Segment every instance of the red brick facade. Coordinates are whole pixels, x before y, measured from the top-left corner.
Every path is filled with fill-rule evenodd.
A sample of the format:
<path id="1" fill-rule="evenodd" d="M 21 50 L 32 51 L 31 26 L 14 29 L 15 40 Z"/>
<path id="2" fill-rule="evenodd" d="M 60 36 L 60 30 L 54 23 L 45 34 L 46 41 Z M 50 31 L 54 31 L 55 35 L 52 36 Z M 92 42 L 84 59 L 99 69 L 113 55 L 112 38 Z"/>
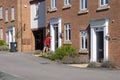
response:
<path id="1" fill-rule="evenodd" d="M 0 6 L 4 7 L 3 8 L 2 15 L 3 13 L 3 19 L 0 20 L 0 24 L 3 29 L 4 35 L 4 40 L 6 40 L 6 32 L 8 31 L 8 27 L 13 26 L 15 27 L 15 35 L 16 33 L 15 37 L 15 42 L 16 40 L 18 47 L 18 49 L 19 53 L 21 51 L 31 51 L 34 49 L 30 46 L 32 46 L 32 43 L 31 36 L 27 36 L 30 35 L 32 35 L 30 27 L 30 5 L 29 0 L 0 0 Z M 11 8 L 14 7 L 15 9 L 15 20 L 13 21 L 11 21 Z M 5 10 L 8 9 L 8 22 L 5 22 Z M 21 40 L 21 31 L 22 33 L 22 41 Z M 18 35 L 18 37 L 16 37 L 17 33 Z M 21 46 L 21 41 L 22 43 L 22 44 Z M 21 29 L 22 26 L 22 31 Z M 20 2 L 21 1 L 23 2 Z"/>
<path id="2" fill-rule="evenodd" d="M 119 48 L 120 40 L 120 28 L 119 30 L 120 23 L 119 25 L 120 19 L 120 1 L 118 0 L 109 0 L 109 6 L 108 8 L 99 10 L 99 0 L 88 0 L 88 12 L 83 14 L 79 13 L 80 11 L 80 0 L 71 0 L 71 7 L 64 9 L 64 0 L 55 0 L 57 1 L 56 3 L 57 7 L 56 5 L 57 10 L 53 11 L 51 11 L 51 0 L 46 0 L 46 26 L 50 25 L 49 24 L 49 20 L 56 17 L 61 17 L 62 23 L 62 31 L 64 31 L 64 24 L 66 23 L 70 23 L 71 27 L 71 41 L 73 46 L 79 51 L 80 49 L 80 30 L 88 30 L 89 34 L 88 41 L 88 53 L 84 54 L 80 53 L 82 57 L 83 56 L 87 56 L 85 57 L 90 58 L 91 53 L 90 46 L 90 21 L 93 20 L 104 18 L 110 18 L 108 28 L 109 37 L 110 39 L 108 41 L 108 59 L 111 60 L 115 61 L 119 66 L 120 64 L 120 46 Z M 64 37 L 62 40 L 63 44 L 64 42 Z"/>

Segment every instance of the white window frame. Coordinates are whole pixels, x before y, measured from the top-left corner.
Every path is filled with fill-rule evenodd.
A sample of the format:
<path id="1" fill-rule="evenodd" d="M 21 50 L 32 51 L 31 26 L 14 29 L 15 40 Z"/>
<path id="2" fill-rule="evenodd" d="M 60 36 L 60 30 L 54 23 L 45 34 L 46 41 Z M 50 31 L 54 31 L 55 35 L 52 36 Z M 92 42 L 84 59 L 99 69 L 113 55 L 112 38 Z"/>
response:
<path id="1" fill-rule="evenodd" d="M 82 30 L 80 31 L 80 50 L 87 50 L 87 48 L 88 46 L 87 45 L 88 45 L 88 39 L 87 36 L 88 36 L 87 30 Z M 87 41 L 87 43 L 86 42 Z M 86 44 L 87 44 L 87 45 Z"/>
<path id="2" fill-rule="evenodd" d="M 80 0 L 80 10 L 87 10 L 88 8 L 88 1 L 86 0 Z"/>
<path id="3" fill-rule="evenodd" d="M 71 28 L 70 24 L 65 24 L 64 28 L 65 32 L 65 41 L 71 41 Z"/>
<path id="4" fill-rule="evenodd" d="M 3 39 L 3 30 L 4 29 L 0 28 L 0 39 Z"/>
<path id="5" fill-rule="evenodd" d="M 15 8 L 13 6 L 11 9 L 11 19 L 12 21 L 15 20 Z"/>
<path id="6" fill-rule="evenodd" d="M 105 3 L 109 0 L 104 0 L 100 0 L 100 6 L 107 6 L 108 4 L 109 3 Z M 102 1 L 103 1 L 103 5 L 102 2 Z"/>
<path id="7" fill-rule="evenodd" d="M 56 9 L 56 0 L 51 0 L 51 9 Z"/>
<path id="8" fill-rule="evenodd" d="M 0 19 L 4 18 L 3 17 L 3 8 L 4 7 L 0 6 Z"/>
<path id="9" fill-rule="evenodd" d="M 70 5 L 71 0 L 64 0 L 64 5 Z"/>
<path id="10" fill-rule="evenodd" d="M 8 22 L 8 9 L 6 9 L 5 14 L 5 21 Z"/>

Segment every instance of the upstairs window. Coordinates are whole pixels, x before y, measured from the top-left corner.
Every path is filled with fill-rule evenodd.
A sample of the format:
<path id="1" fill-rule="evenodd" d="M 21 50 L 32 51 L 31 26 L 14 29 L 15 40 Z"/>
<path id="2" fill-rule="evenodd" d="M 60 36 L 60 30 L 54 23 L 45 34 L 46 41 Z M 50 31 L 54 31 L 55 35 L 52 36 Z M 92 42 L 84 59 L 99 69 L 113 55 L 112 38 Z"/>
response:
<path id="1" fill-rule="evenodd" d="M 11 20 L 15 20 L 15 10 L 13 6 L 11 9 Z"/>
<path id="2" fill-rule="evenodd" d="M 51 7 L 52 9 L 56 9 L 56 0 L 51 0 Z"/>
<path id="3" fill-rule="evenodd" d="M 87 1 L 88 0 L 80 0 L 80 10 L 87 10 L 87 3 L 88 5 Z"/>
<path id="4" fill-rule="evenodd" d="M 65 24 L 65 41 L 70 41 L 71 39 L 71 33 L 70 24 Z"/>
<path id="5" fill-rule="evenodd" d="M 86 30 L 82 30 L 81 32 L 80 30 L 80 49 L 83 50 L 87 50 L 87 31 Z"/>
<path id="6" fill-rule="evenodd" d="M 70 5 L 70 1 L 72 0 L 64 0 L 64 4 L 66 5 Z"/>
<path id="7" fill-rule="evenodd" d="M 2 10 L 3 12 L 3 7 L 1 5 L 0 7 L 0 19 L 4 18 L 3 17 Z"/>
<path id="8" fill-rule="evenodd" d="M 5 21 L 8 22 L 8 9 L 6 9 L 5 14 Z"/>
<path id="9" fill-rule="evenodd" d="M 100 0 L 100 6 L 104 6 L 108 5 L 108 0 Z"/>

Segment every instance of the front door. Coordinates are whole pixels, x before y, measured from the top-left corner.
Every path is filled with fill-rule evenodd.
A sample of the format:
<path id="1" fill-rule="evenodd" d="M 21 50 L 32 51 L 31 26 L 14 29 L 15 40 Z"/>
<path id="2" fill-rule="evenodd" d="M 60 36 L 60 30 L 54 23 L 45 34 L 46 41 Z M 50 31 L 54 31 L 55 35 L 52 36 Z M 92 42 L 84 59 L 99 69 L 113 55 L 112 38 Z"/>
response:
<path id="1" fill-rule="evenodd" d="M 58 47 L 58 42 L 59 44 L 58 39 L 59 41 L 58 34 L 58 24 L 55 24 L 54 27 L 54 45 L 56 50 Z"/>
<path id="2" fill-rule="evenodd" d="M 96 41 L 97 39 L 96 43 L 97 41 L 97 47 L 96 45 L 97 49 L 97 61 L 100 62 L 104 59 L 104 52 L 103 47 L 104 43 L 103 38 L 103 31 L 99 31 L 101 32 L 96 32 L 96 39 L 97 37 Z"/>
<path id="3" fill-rule="evenodd" d="M 32 32 L 34 33 L 35 41 L 35 50 L 42 50 L 43 48 L 43 30 L 40 30 Z"/>

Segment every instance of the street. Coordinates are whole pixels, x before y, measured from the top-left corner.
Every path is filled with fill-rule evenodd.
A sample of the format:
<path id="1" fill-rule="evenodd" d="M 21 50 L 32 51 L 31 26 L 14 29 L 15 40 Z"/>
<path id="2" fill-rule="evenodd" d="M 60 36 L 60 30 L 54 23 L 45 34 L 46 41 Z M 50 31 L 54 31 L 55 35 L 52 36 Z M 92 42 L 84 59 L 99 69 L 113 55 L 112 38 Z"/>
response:
<path id="1" fill-rule="evenodd" d="M 118 70 L 99 69 L 85 69 L 74 67 L 68 66 L 63 64 L 59 64 L 55 62 L 47 60 L 47 59 L 36 57 L 31 54 L 21 53 L 8 53 L 6 54 L 0 54 L 0 80 L 119 80 L 120 78 L 120 71 Z"/>

